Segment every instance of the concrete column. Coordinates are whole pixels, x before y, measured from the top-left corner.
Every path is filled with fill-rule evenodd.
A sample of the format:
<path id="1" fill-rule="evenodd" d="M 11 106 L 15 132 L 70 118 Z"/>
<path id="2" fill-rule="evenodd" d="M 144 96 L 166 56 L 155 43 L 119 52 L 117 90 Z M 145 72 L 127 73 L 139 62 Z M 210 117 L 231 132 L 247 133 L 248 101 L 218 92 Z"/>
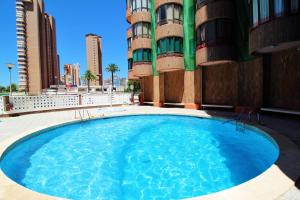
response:
<path id="1" fill-rule="evenodd" d="M 154 76 L 153 79 L 153 98 L 154 106 L 157 107 L 163 107 L 164 105 L 165 100 L 164 93 L 164 74 L 162 73 L 158 76 Z"/>
<path id="2" fill-rule="evenodd" d="M 139 98 L 140 105 L 143 105 L 145 100 L 145 94 L 144 96 L 145 92 L 145 77 L 144 77 L 140 79 L 140 83 L 141 91 Z"/>
<path id="3" fill-rule="evenodd" d="M 4 111 L 10 111 L 9 96 L 4 96 L 3 99 L 3 105 Z"/>
<path id="4" fill-rule="evenodd" d="M 185 71 L 184 84 L 184 104 L 185 108 L 192 109 L 200 109 L 202 101 L 202 69 L 198 69 L 194 71 Z"/>

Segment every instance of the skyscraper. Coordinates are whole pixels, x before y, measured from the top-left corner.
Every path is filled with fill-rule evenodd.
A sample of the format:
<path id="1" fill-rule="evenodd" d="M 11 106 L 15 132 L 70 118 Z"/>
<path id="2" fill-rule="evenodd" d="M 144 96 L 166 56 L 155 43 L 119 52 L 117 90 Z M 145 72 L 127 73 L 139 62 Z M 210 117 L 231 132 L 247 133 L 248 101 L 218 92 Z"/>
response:
<path id="1" fill-rule="evenodd" d="M 44 4 L 43 0 L 16 0 L 17 30 L 18 63 L 19 67 L 19 90 L 24 91 L 32 95 L 37 95 L 41 93 L 43 89 L 47 89 L 52 85 L 57 85 L 59 82 L 60 73 L 59 68 L 56 45 L 56 32 L 55 21 L 53 17 L 44 12 Z"/>
<path id="2" fill-rule="evenodd" d="M 101 37 L 94 34 L 87 34 L 86 37 L 86 45 L 87 63 L 87 67 L 97 78 L 97 80 L 93 81 L 91 81 L 91 86 L 101 86 L 102 84 L 103 77 L 102 68 L 102 39 Z"/>

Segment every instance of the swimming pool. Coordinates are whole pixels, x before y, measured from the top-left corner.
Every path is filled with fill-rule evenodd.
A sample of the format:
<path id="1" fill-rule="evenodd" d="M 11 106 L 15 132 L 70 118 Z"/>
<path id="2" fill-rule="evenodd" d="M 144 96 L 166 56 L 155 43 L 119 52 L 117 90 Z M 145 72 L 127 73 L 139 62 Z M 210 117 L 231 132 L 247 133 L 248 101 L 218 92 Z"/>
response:
<path id="1" fill-rule="evenodd" d="M 55 196 L 72 199 L 176 199 L 200 196 L 227 189 L 247 181 L 261 174 L 275 162 L 279 153 L 278 147 L 270 138 L 260 131 L 247 128 L 243 131 L 237 131 L 236 125 L 219 120 L 182 116 L 160 115 L 144 115 L 103 119 L 73 124 L 45 131 L 19 143 L 9 150 L 3 157 L 1 161 L 1 168 L 7 176 L 16 182 L 32 190 Z"/>

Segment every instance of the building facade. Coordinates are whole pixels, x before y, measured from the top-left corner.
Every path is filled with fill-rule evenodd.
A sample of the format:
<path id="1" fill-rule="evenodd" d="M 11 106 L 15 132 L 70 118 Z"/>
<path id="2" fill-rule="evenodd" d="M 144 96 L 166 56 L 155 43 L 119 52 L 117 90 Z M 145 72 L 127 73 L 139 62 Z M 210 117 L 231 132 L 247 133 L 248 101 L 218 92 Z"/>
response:
<path id="1" fill-rule="evenodd" d="M 87 68 L 98 78 L 94 81 L 91 81 L 91 86 L 102 86 L 103 79 L 102 66 L 102 39 L 100 36 L 93 34 L 87 34 L 86 37 L 86 46 L 87 64 Z"/>
<path id="2" fill-rule="evenodd" d="M 81 85 L 80 80 L 80 66 L 77 62 L 77 64 L 65 64 L 64 67 L 64 76 L 63 81 L 64 79 L 64 84 L 68 86 L 77 86 L 77 87 Z"/>
<path id="3" fill-rule="evenodd" d="M 19 90 L 24 91 L 31 95 L 36 95 L 41 93 L 43 89 L 51 88 L 49 86 L 59 84 L 60 74 L 56 45 L 56 32 L 55 21 L 53 17 L 44 12 L 44 4 L 43 0 L 16 0 L 17 32 L 18 65 L 19 67 Z"/>
<path id="4" fill-rule="evenodd" d="M 162 106 L 166 103 L 182 105 L 188 108 L 198 109 L 204 106 L 221 106 L 232 107 L 238 110 L 255 110 L 261 108 L 273 108 L 295 110 L 300 110 L 300 0 L 291 0 L 287 1 L 281 0 L 242 0 L 238 1 L 226 0 L 127 0 L 126 18 L 131 27 L 127 29 L 128 57 L 128 70 L 129 79 L 140 81 L 142 86 L 142 98 L 144 102 L 151 102 L 156 106 Z"/>

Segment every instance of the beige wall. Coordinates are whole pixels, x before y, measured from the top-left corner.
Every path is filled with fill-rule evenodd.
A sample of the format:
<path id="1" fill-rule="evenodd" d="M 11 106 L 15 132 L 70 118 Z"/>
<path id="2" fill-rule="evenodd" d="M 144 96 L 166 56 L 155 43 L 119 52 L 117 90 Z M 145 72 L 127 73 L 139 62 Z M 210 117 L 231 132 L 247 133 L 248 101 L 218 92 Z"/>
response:
<path id="1" fill-rule="evenodd" d="M 26 36 L 27 42 L 27 49 L 28 81 L 28 89 L 29 94 L 41 94 L 42 84 L 41 68 L 42 62 L 42 55 L 40 47 L 41 46 L 40 42 L 41 36 L 39 28 L 40 20 L 40 16 L 41 10 L 37 0 L 33 0 L 33 4 L 26 4 L 26 28 L 27 38 Z"/>
<path id="2" fill-rule="evenodd" d="M 184 70 L 178 70 L 180 71 L 168 72 L 164 73 L 164 90 L 165 102 L 170 103 L 181 103 L 183 102 L 184 88 Z"/>
<path id="3" fill-rule="evenodd" d="M 57 59 L 56 38 L 56 33 L 55 22 L 54 18 L 50 16 L 44 12 L 44 4 L 43 0 L 34 0 L 31 2 L 25 2 L 25 10 L 26 20 L 25 24 L 26 28 L 26 44 L 27 48 L 26 52 L 27 58 L 27 76 L 28 84 L 27 89 L 29 94 L 33 95 L 37 95 L 41 93 L 42 89 L 48 88 L 52 85 L 57 84 L 60 76 L 58 63 Z M 56 75 L 57 79 L 54 79 Z"/>
<path id="4" fill-rule="evenodd" d="M 233 63 L 232 64 L 228 63 L 229 64 L 224 64 L 213 66 L 202 67 L 203 72 L 202 87 L 203 95 L 202 100 L 203 98 L 203 104 L 207 104 L 228 105 L 236 105 L 237 91 L 237 64 Z"/>
<path id="5" fill-rule="evenodd" d="M 264 80 L 264 107 L 287 109 L 300 110 L 300 52 L 295 49 L 291 49 L 276 53 L 264 58 L 263 66 Z"/>
<path id="6" fill-rule="evenodd" d="M 93 81 L 91 81 L 91 86 L 97 86 L 102 85 L 102 79 L 103 75 L 102 68 L 102 39 L 98 36 L 90 34 L 86 36 L 86 44 L 87 64 L 88 68 L 97 78 L 97 80 Z M 97 76 L 98 75 L 100 75 L 101 73 L 101 76 Z"/>

